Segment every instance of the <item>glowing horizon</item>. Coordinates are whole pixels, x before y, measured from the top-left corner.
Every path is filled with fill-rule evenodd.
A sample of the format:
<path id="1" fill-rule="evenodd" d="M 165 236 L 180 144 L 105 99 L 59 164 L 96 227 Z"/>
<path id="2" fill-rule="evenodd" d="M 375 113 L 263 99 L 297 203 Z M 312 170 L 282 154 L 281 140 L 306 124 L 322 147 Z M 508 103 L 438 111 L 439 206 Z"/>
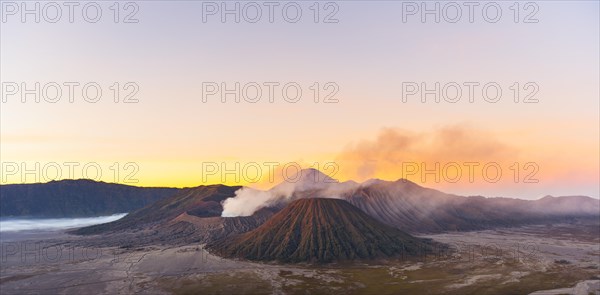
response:
<path id="1" fill-rule="evenodd" d="M 43 166 L 56 162 L 61 168 L 61 178 L 84 178 L 80 168 L 89 163 L 98 163 L 103 174 L 97 180 L 141 186 L 189 187 L 206 184 L 246 185 L 267 188 L 278 181 L 249 181 L 242 176 L 206 175 L 202 163 L 224 163 L 229 168 L 250 163 L 298 163 L 304 168 L 320 168 L 331 161 L 339 167 L 334 179 L 362 181 L 373 177 L 392 181 L 408 175 L 406 169 L 422 163 L 428 168 L 458 163 L 464 175 L 455 184 L 446 173 L 438 183 L 433 175 L 409 174 L 406 178 L 421 185 L 454 194 L 515 197 L 533 199 L 548 195 L 583 195 L 600 198 L 600 159 L 599 26 L 597 2 L 540 2 L 539 23 L 515 23 L 508 17 L 497 23 L 471 24 L 467 22 L 452 24 L 402 22 L 397 2 L 340 2 L 339 23 L 316 24 L 310 20 L 297 23 L 224 23 L 215 20 L 203 22 L 199 14 L 200 2 L 184 2 L 177 6 L 157 1 L 139 3 L 138 23 L 25 23 L 10 21 L 1 24 L 0 79 L 5 85 L 0 113 L 0 153 L 3 165 L 2 184 L 45 182 Z M 77 96 L 72 104 L 65 98 L 55 103 L 45 101 L 35 102 L 32 95 L 22 104 L 20 94 L 4 95 L 14 86 L 56 83 L 65 91 L 67 82 L 97 83 L 103 91 L 102 100 L 93 104 Z M 238 83 L 253 93 L 254 83 L 261 85 L 263 97 L 259 102 L 236 101 L 232 95 L 222 104 L 220 94 L 205 95 L 223 82 L 231 89 Z M 430 95 L 424 104 L 419 93 L 403 98 L 403 94 L 423 82 L 427 89 L 460 86 L 463 94 L 459 102 L 437 101 Z M 479 170 L 473 183 L 467 180 L 465 163 L 497 163 L 504 173 L 498 182 L 484 180 Z M 476 82 L 478 91 L 491 82 L 501 86 L 503 93 L 500 102 L 488 102 L 479 95 L 469 103 L 465 83 Z M 292 103 L 279 96 L 269 103 L 267 96 L 269 82 L 278 83 L 278 91 L 291 82 L 300 85 L 303 92 L 301 101 Z M 23 170 L 11 175 L 11 165 L 25 163 L 30 170 L 37 161 L 41 171 L 22 177 Z M 123 103 L 133 84 L 138 87 L 132 103 Z M 66 163 L 77 163 L 73 177 L 68 177 Z M 115 103 L 112 87 L 118 81 L 120 102 Z M 534 103 L 522 103 L 535 87 Z M 335 92 L 335 102 L 326 103 L 325 95 Z M 314 103 L 314 84 L 320 89 L 318 103 Z M 515 104 L 515 82 L 519 91 L 519 102 Z M 136 183 L 125 180 L 132 171 Z M 523 181 L 535 169 L 531 178 L 539 182 Z M 47 172 L 55 176 L 52 166 Z"/>

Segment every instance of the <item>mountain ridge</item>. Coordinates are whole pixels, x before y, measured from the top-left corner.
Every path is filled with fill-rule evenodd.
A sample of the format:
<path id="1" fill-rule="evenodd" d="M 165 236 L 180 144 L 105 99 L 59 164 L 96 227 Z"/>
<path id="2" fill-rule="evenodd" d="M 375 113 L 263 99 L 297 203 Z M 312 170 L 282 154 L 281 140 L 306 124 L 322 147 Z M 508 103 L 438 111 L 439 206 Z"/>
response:
<path id="1" fill-rule="evenodd" d="M 140 187 L 122 184 L 102 182 L 86 179 L 68 179 L 66 180 L 54 181 L 43 183 L 19 184 L 10 184 L 0 185 L 0 217 L 64 218 L 73 217 L 88 217 L 101 216 L 133 211 L 176 193 L 180 189 L 165 187 Z"/>
<path id="2" fill-rule="evenodd" d="M 401 178 L 395 181 L 371 179 L 362 183 L 340 182 L 309 184 L 300 186 L 288 185 L 295 188 L 284 193 L 273 193 L 274 198 L 256 208 L 269 207 L 279 210 L 295 200 L 305 198 L 334 198 L 346 200 L 352 204 L 380 221 L 411 233 L 433 233 L 447 231 L 481 230 L 498 226 L 502 227 L 551 222 L 568 221 L 578 217 L 586 218 L 600 215 L 600 200 L 585 196 L 546 197 L 536 200 L 528 200 L 517 198 L 473 196 L 469 197 L 445 193 L 435 189 L 424 187 L 411 181 Z M 285 185 L 280 183 L 266 193 L 270 192 Z M 229 212 L 229 216 L 236 216 Z M 246 199 L 252 197 L 245 195 Z"/>
<path id="3" fill-rule="evenodd" d="M 479 196 L 463 197 L 420 186 L 412 182 L 401 179 L 395 181 L 372 181 L 359 185 L 341 183 L 343 190 L 336 189 L 310 187 L 306 190 L 292 191 L 290 196 L 281 198 L 278 202 L 259 209 L 249 216 L 222 217 L 227 200 L 238 197 L 238 192 L 245 187 L 238 186 L 212 185 L 181 189 L 175 194 L 132 212 L 122 219 L 109 223 L 76 229 L 70 233 L 85 235 L 111 234 L 112 246 L 131 243 L 132 238 L 120 238 L 121 235 L 131 237 L 132 233 L 139 244 L 151 244 L 157 242 L 170 244 L 205 243 L 224 238 L 232 238 L 256 229 L 291 203 L 299 199 L 322 198 L 333 191 L 336 198 L 347 202 L 379 222 L 410 234 L 424 234 L 454 231 L 466 231 L 499 228 L 535 224 L 545 224 L 559 222 L 569 222 L 576 219 L 592 217 L 598 219 L 598 214 L 586 215 L 581 212 L 594 212 L 600 202 L 588 197 L 547 197 L 539 201 L 504 198 L 487 198 Z M 569 208 L 576 211 L 570 212 L 562 209 Z M 135 236 L 137 232 L 145 234 Z"/>
<path id="4" fill-rule="evenodd" d="M 227 198 L 233 196 L 235 191 L 241 188 L 240 186 L 210 185 L 184 189 L 169 197 L 155 202 L 137 210 L 118 220 L 108 223 L 95 225 L 75 230 L 74 233 L 84 235 L 101 233 L 109 231 L 131 230 L 137 228 L 147 227 L 174 219 L 183 213 L 200 217 L 217 217 L 221 215 L 222 209 L 221 202 Z"/>

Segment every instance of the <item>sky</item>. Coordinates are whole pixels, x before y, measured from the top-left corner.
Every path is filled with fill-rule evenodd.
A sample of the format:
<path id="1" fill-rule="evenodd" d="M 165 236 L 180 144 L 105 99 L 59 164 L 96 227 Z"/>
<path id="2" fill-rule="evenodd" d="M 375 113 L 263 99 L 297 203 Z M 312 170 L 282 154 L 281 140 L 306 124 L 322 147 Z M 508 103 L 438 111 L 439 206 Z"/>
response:
<path id="1" fill-rule="evenodd" d="M 3 87 L 0 108 L 0 156 L 2 164 L 2 184 L 42 182 L 66 178 L 83 178 L 145 186 L 193 186 L 216 183 L 267 188 L 291 176 L 298 167 L 314 167 L 337 179 L 363 181 L 373 178 L 392 180 L 406 178 L 422 185 L 461 195 L 501 196 L 534 199 L 549 195 L 600 195 L 599 3 L 595 1 L 540 1 L 528 6 L 523 2 L 476 2 L 471 23 L 465 3 L 457 2 L 462 11 L 459 18 L 450 2 L 426 2 L 426 10 L 439 3 L 439 23 L 432 14 L 421 16 L 422 2 L 364 1 L 310 2 L 278 2 L 271 22 L 266 2 L 138 1 L 112 6 L 114 2 L 76 2 L 72 23 L 62 1 L 61 16 L 49 2 L 2 2 L 0 30 L 0 79 Z M 39 3 L 39 23 L 35 21 L 35 13 L 22 15 L 22 3 L 32 10 Z M 222 4 L 231 10 L 239 3 L 239 23 L 233 14 L 222 15 Z M 68 99 L 69 84 L 74 86 L 73 100 Z M 22 100 L 23 88 L 34 90 Z M 97 88 L 103 92 L 95 103 Z M 259 17 L 254 3 L 262 9 Z M 87 97 L 81 93 L 86 84 Z"/>

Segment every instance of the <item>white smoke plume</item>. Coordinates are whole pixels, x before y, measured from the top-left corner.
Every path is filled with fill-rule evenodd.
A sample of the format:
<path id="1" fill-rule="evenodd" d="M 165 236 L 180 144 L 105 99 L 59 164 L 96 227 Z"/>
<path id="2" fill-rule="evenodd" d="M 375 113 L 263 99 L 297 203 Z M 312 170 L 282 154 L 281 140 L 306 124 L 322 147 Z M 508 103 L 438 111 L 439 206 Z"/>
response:
<path id="1" fill-rule="evenodd" d="M 272 206 L 281 202 L 287 202 L 295 198 L 309 198 L 313 197 L 328 198 L 340 198 L 344 195 L 353 191 L 360 185 L 356 182 L 350 181 L 340 183 L 315 169 L 306 169 L 300 171 L 301 175 L 297 175 L 290 180 L 282 182 L 269 190 L 264 191 L 246 187 L 242 188 L 235 192 L 236 196 L 231 198 L 226 199 L 223 203 L 223 208 L 222 217 L 249 216 L 263 208 Z"/>
<path id="2" fill-rule="evenodd" d="M 263 191 L 247 187 L 243 187 L 235 192 L 236 196 L 235 197 L 226 199 L 223 203 L 223 209 L 222 216 L 225 217 L 248 216 L 252 215 L 256 211 L 264 207 L 274 198 L 270 191 Z"/>

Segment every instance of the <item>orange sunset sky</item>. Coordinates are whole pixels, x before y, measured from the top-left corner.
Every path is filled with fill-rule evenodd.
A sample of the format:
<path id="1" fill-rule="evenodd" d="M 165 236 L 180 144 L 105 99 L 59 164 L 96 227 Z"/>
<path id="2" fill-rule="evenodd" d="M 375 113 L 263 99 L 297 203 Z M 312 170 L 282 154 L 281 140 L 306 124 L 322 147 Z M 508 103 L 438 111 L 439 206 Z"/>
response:
<path id="1" fill-rule="evenodd" d="M 223 23 L 219 21 L 201 22 L 199 2 L 140 2 L 139 23 L 52 24 L 11 22 L 1 23 L 0 71 L 3 87 L 0 122 L 2 184 L 40 182 L 69 177 L 69 165 L 74 165 L 72 178 L 92 177 L 100 180 L 146 186 L 192 186 L 215 183 L 267 188 L 282 180 L 282 167 L 288 162 L 319 169 L 337 179 L 362 181 L 372 178 L 394 180 L 404 177 L 423 185 L 455 194 L 516 197 L 532 199 L 550 195 L 578 195 L 599 196 L 600 161 L 599 92 L 599 37 L 598 2 L 539 2 L 538 24 L 514 23 L 509 16 L 497 23 L 442 23 L 402 22 L 399 3 L 355 1 L 339 3 L 338 24 L 303 22 Z M 459 102 L 435 101 L 432 95 L 423 103 L 419 94 L 403 98 L 406 81 L 432 88 L 452 83 L 479 82 L 473 102 L 469 102 L 464 85 Z M 242 87 L 251 83 L 279 82 L 273 103 L 267 100 L 267 88 L 262 86 L 262 98 L 254 103 L 228 96 L 223 103 L 219 93 L 206 97 L 206 82 L 234 88 L 237 81 Z M 62 85 L 63 98 L 54 103 L 28 96 L 24 103 L 11 86 L 35 88 L 36 81 L 42 87 L 51 83 Z M 89 103 L 76 91 L 73 103 L 67 100 L 65 82 L 100 84 L 102 95 L 97 103 Z M 136 103 L 115 102 L 111 86 L 117 81 L 121 88 L 120 99 L 131 90 L 122 88 L 128 81 L 137 84 Z M 293 82 L 300 86 L 303 94 L 297 103 L 286 102 L 280 91 L 283 85 Z M 486 101 L 480 92 L 484 85 L 493 82 L 502 88 L 501 98 L 495 103 Z M 336 84 L 335 102 L 325 104 L 322 98 L 334 88 L 324 89 L 326 82 Z M 523 99 L 533 88 L 524 89 L 526 83 L 536 84 L 535 103 L 523 103 Z M 269 181 L 267 163 L 280 163 Z M 214 164 L 237 172 L 205 171 Z M 320 83 L 319 103 L 314 101 L 314 82 Z M 519 102 L 515 102 L 513 84 L 519 83 Z M 424 176 L 421 166 L 435 170 L 437 162 L 440 168 Z M 467 163 L 476 163 L 471 182 Z M 86 175 L 82 168 L 91 162 L 95 166 Z M 484 173 L 485 164 L 495 165 Z M 501 167 L 501 174 L 496 178 L 496 167 Z M 258 177 L 255 166 L 262 167 Z M 22 168 L 36 171 L 28 174 Z"/>

